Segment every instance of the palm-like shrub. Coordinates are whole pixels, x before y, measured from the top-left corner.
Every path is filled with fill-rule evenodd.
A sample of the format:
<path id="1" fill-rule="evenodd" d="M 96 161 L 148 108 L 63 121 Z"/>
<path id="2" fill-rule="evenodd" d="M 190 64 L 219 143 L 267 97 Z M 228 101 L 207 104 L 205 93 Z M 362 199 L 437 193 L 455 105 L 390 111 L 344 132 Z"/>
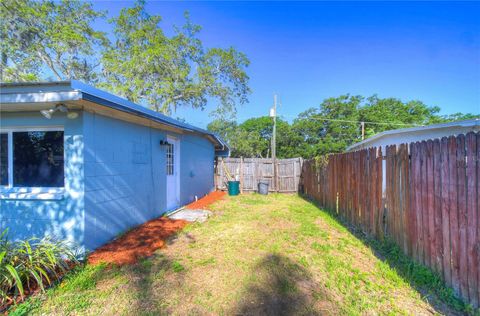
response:
<path id="1" fill-rule="evenodd" d="M 76 253 L 70 248 L 66 242 L 47 237 L 41 239 L 37 238 L 31 238 L 26 240 L 14 241 L 8 240 L 7 229 L 0 234 L 0 306 L 8 303 L 14 301 L 15 297 L 19 296 L 23 297 L 27 291 L 30 292 L 37 288 L 44 292 L 45 287 L 61 277 L 68 270 L 70 266 L 78 263 Z"/>

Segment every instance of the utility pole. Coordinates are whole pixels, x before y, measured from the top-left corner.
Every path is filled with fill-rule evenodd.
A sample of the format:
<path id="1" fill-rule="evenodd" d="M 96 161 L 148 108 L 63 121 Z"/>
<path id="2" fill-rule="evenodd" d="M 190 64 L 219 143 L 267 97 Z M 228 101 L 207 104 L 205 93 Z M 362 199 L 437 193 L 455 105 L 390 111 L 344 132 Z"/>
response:
<path id="1" fill-rule="evenodd" d="M 364 140 L 365 136 L 365 122 L 362 121 L 361 124 L 362 140 Z"/>
<path id="2" fill-rule="evenodd" d="M 271 146 L 272 157 L 275 161 L 276 157 L 276 121 L 277 101 L 277 96 L 275 93 L 274 98 L 274 103 L 273 107 L 270 112 L 270 116 L 273 117 L 273 128 Z"/>
<path id="3" fill-rule="evenodd" d="M 277 178 L 276 155 L 276 121 L 277 101 L 277 96 L 275 93 L 274 98 L 274 103 L 273 107 L 270 111 L 270 116 L 273 117 L 273 127 L 271 144 L 272 152 L 273 168 L 274 178 L 274 182 L 275 190 L 278 190 Z"/>

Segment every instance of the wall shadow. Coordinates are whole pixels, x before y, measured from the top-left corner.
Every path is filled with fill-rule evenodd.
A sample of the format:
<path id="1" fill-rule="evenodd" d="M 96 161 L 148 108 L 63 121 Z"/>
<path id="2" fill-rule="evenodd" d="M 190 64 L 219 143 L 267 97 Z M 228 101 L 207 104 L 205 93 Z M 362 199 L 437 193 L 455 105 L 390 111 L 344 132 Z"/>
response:
<path id="1" fill-rule="evenodd" d="M 320 304 L 316 304 L 316 299 L 319 299 L 328 304 L 327 293 L 323 290 L 321 286 L 314 281 L 309 271 L 287 257 L 277 254 L 268 254 L 255 266 L 252 277 L 253 279 L 245 289 L 241 299 L 233 309 L 232 314 L 239 315 L 311 315 L 334 314 L 333 310 L 335 306 L 325 306 L 324 312 L 321 311 Z"/>
<path id="2" fill-rule="evenodd" d="M 446 285 L 438 274 L 427 267 L 415 262 L 412 258 L 408 257 L 394 242 L 387 238 L 383 242 L 366 233 L 342 218 L 335 213 L 321 206 L 314 200 L 302 194 L 298 195 L 306 201 L 306 202 L 325 212 L 340 225 L 348 229 L 350 233 L 367 247 L 371 249 L 376 258 L 388 264 L 398 275 L 402 279 L 420 294 L 424 301 L 428 303 L 436 313 L 444 315 L 464 315 L 465 304 L 459 299 L 453 296 L 453 290 Z"/>

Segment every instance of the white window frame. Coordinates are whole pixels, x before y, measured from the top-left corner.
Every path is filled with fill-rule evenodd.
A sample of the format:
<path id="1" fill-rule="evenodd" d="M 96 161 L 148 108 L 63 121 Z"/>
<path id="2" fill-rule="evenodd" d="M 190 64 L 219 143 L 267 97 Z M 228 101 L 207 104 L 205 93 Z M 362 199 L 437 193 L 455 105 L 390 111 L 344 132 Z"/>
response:
<path id="1" fill-rule="evenodd" d="M 0 128 L 0 133 L 4 134 L 5 132 L 8 136 L 8 185 L 0 185 L 1 190 L 4 192 L 8 192 L 14 189 L 22 191 L 26 189 L 35 189 L 40 192 L 47 191 L 51 191 L 57 189 L 64 189 L 65 184 L 60 187 L 15 187 L 13 184 L 13 133 L 16 132 L 64 132 L 64 126 L 50 126 L 46 127 L 42 126 L 30 126 L 26 127 L 10 127 Z M 64 160 L 65 158 L 65 141 L 64 143 Z M 64 171 L 65 169 L 65 162 L 64 164 Z"/>

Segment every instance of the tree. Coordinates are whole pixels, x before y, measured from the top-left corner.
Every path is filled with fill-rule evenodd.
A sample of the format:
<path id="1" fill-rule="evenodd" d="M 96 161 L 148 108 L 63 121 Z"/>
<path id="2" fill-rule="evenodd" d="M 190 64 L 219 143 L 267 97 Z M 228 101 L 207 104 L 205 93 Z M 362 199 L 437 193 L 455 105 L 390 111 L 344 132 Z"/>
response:
<path id="1" fill-rule="evenodd" d="M 271 157 L 271 143 L 273 128 L 273 120 L 269 117 L 250 118 L 238 126 L 235 121 L 226 121 L 219 119 L 212 121 L 207 128 L 227 141 L 231 148 L 231 155 L 234 157 L 257 157 L 264 158 Z M 289 123 L 277 117 L 277 158 L 290 158 L 299 156 L 298 146 L 301 140 L 299 136 L 294 133 Z"/>
<path id="2" fill-rule="evenodd" d="M 319 108 L 312 108 L 300 114 L 298 118 L 294 120 L 293 129 L 300 135 L 307 146 L 303 146 L 303 156 L 307 158 L 332 152 L 341 152 L 349 145 L 359 140 L 359 114 L 358 110 L 364 98 L 359 96 L 344 95 L 336 98 L 329 98 L 323 101 Z"/>
<path id="3" fill-rule="evenodd" d="M 480 114 L 474 114 L 468 113 L 464 114 L 464 113 L 457 112 L 452 114 L 446 115 L 441 116 L 441 121 L 448 122 L 453 121 L 457 121 L 473 119 L 480 119 Z"/>
<path id="4" fill-rule="evenodd" d="M 252 118 L 247 120 L 238 126 L 236 135 L 236 140 L 234 148 L 232 152 L 235 156 L 256 157 L 265 158 L 271 156 L 271 152 L 270 147 L 273 129 L 273 120 L 269 117 L 260 117 L 258 118 Z"/>
<path id="5" fill-rule="evenodd" d="M 225 141 L 226 141 L 231 144 L 233 144 L 232 140 L 234 140 L 238 125 L 237 124 L 234 120 L 229 120 L 221 118 L 214 120 L 208 124 L 207 129 L 210 131 L 214 133 Z"/>
<path id="6" fill-rule="evenodd" d="M 301 138 L 298 151 L 304 158 L 309 158 L 324 154 L 344 151 L 348 146 L 361 141 L 361 122 L 364 122 L 365 132 L 365 139 L 378 133 L 388 130 L 433 124 L 442 122 L 480 117 L 479 115 L 457 113 L 447 116 L 438 115 L 440 108 L 427 106 L 423 102 L 416 100 L 405 102 L 395 98 L 380 98 L 376 95 L 366 98 L 359 96 L 344 95 L 339 97 L 329 98 L 323 101 L 318 108 L 312 108 L 300 114 L 293 124 L 293 129 Z"/>
<path id="7" fill-rule="evenodd" d="M 205 49 L 197 36 L 201 28 L 191 23 L 188 14 L 185 15 L 186 23 L 181 27 L 175 27 L 173 37 L 167 37 L 159 26 L 162 17 L 155 15 L 150 15 L 145 11 L 145 1 L 137 1 L 133 7 L 123 9 L 118 17 L 112 19 L 115 40 L 103 55 L 103 61 L 105 80 L 102 85 L 135 102 L 150 104 L 157 111 L 170 114 L 180 106 L 187 106 L 204 109 L 209 99 L 218 99 L 221 106 L 217 109 L 220 113 L 234 111 L 236 102 L 245 103 L 250 90 L 248 86 L 249 78 L 244 70 L 250 63 L 245 55 L 231 47 L 227 49 L 215 48 Z"/>
<path id="8" fill-rule="evenodd" d="M 2 66 L 2 81 L 31 81 L 53 77 L 57 80 L 62 80 L 74 78 L 94 83 L 98 78 L 98 56 L 96 52 L 106 41 L 105 33 L 94 30 L 91 25 L 95 19 L 103 17 L 104 13 L 95 11 L 90 3 L 75 0 L 49 1 L 15 0 L 6 0 L 1 2 L 0 18 L 2 22 L 1 26 L 2 50 L 1 60 Z"/>
<path id="9" fill-rule="evenodd" d="M 278 117 L 277 122 L 277 158 L 305 157 L 310 158 L 330 153 L 343 152 L 348 146 L 361 141 L 361 122 L 365 122 L 365 137 L 369 137 L 386 130 L 432 124 L 449 121 L 467 119 L 480 118 L 480 115 L 457 113 L 445 116 L 439 115 L 439 107 L 429 107 L 420 101 L 410 101 L 406 102 L 393 98 L 380 98 L 376 95 L 366 98 L 360 96 L 344 95 L 325 99 L 318 108 L 311 108 L 300 114 L 291 125 Z M 270 150 L 273 122 L 270 117 L 251 118 L 240 124 L 232 120 L 214 120 L 208 125 L 208 129 L 218 134 L 230 145 L 232 157 L 271 157 Z"/>
<path id="10" fill-rule="evenodd" d="M 375 94 L 367 99 L 366 103 L 359 108 L 359 121 L 367 122 L 365 125 L 365 137 L 369 137 L 373 135 L 387 130 L 433 124 L 443 121 L 438 114 L 441 108 L 437 107 L 428 107 L 422 102 L 417 100 L 405 102 L 395 98 L 379 98 Z M 369 122 L 377 122 L 381 124 L 367 123 Z"/>

